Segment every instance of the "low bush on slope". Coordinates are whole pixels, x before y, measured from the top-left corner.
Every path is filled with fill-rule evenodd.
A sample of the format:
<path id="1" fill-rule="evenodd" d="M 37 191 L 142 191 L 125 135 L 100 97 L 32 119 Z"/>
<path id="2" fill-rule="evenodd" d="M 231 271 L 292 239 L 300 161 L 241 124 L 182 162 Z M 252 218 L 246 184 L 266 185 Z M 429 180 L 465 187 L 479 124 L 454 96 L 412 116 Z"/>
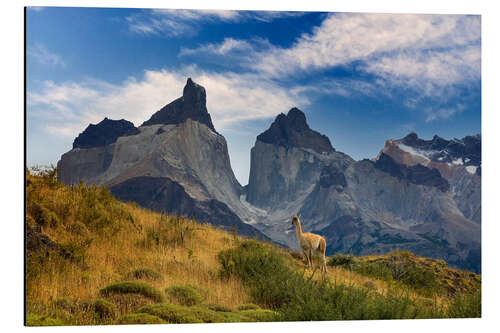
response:
<path id="1" fill-rule="evenodd" d="M 327 264 L 332 267 L 339 266 L 366 276 L 377 278 L 391 283 L 393 282 L 401 284 L 410 288 L 415 291 L 427 296 L 439 295 L 452 296 L 463 293 L 468 294 L 473 294 L 479 290 L 481 285 L 480 275 L 470 272 L 460 270 L 449 267 L 444 260 L 440 259 L 423 258 L 416 255 L 409 251 L 396 250 L 384 255 L 355 257 L 351 254 L 337 254 L 330 257 Z"/>
<path id="2" fill-rule="evenodd" d="M 468 306 L 450 306 L 449 310 L 435 303 L 425 304 L 413 300 L 408 293 L 401 291 L 383 294 L 371 293 L 366 289 L 351 285 L 332 283 L 329 279 L 315 280 L 291 269 L 279 251 L 275 247 L 252 240 L 247 240 L 240 243 L 237 247 L 220 252 L 218 257 L 222 267 L 219 275 L 226 277 L 233 275 L 239 276 L 246 285 L 250 287 L 250 292 L 254 302 L 271 309 L 278 311 L 281 319 L 286 321 L 309 320 L 346 320 L 367 319 L 430 318 L 455 317 L 458 313 L 472 317 L 478 315 L 472 301 L 464 301 Z M 455 307 L 460 310 L 452 311 Z"/>

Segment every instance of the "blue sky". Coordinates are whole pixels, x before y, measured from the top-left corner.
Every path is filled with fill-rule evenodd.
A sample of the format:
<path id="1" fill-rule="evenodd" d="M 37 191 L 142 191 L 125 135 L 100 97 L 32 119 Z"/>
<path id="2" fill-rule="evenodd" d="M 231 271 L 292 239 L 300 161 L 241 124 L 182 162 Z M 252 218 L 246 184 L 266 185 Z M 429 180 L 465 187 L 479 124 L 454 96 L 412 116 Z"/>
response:
<path id="1" fill-rule="evenodd" d="M 27 165 L 57 163 L 61 154 L 71 149 L 73 140 L 90 123 L 97 123 L 105 117 L 131 120 L 137 127 L 164 105 L 180 96 L 188 76 L 206 88 L 208 108 L 216 128 L 227 140 L 233 168 L 238 179 L 243 185 L 248 182 L 250 151 L 258 134 L 267 129 L 277 114 L 296 106 L 305 112 L 310 126 L 329 137 L 334 147 L 357 159 L 376 157 L 387 138 L 400 138 L 413 130 L 426 140 L 437 134 L 448 139 L 481 132 L 481 20 L 480 16 L 279 12 L 170 10 L 79 8 L 42 8 L 27 9 Z"/>

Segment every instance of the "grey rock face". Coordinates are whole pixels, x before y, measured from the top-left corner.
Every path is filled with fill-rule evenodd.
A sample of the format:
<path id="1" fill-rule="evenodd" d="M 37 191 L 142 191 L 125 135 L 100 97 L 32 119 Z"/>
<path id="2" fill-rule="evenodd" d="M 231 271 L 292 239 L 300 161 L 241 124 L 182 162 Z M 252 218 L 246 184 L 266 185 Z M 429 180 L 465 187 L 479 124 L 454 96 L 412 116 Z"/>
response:
<path id="1" fill-rule="evenodd" d="M 319 179 L 322 168 L 326 165 L 334 165 L 341 169 L 345 169 L 353 160 L 341 153 L 334 152 L 321 154 L 309 149 L 293 147 L 284 147 L 280 145 L 268 144 L 257 140 L 255 145 L 251 151 L 251 164 L 249 182 L 247 189 L 247 198 L 248 202 L 258 207 L 272 209 L 283 204 L 285 202 L 291 202 L 311 191 L 313 186 Z"/>
<path id="2" fill-rule="evenodd" d="M 432 143 L 416 141 L 415 147 L 406 146 L 385 148 L 374 161 L 366 160 L 355 162 L 348 156 L 339 152 L 320 153 L 297 144 L 287 145 L 278 140 L 271 143 L 262 142 L 259 135 L 251 153 L 251 167 L 249 184 L 246 188 L 248 202 L 264 210 L 266 214 L 261 216 L 254 226 L 270 237 L 293 248 L 297 248 L 297 240 L 289 222 L 292 215 L 300 214 L 304 231 L 317 231 L 326 237 L 328 254 L 339 252 L 360 254 L 383 253 L 396 249 L 408 249 L 420 255 L 444 259 L 454 266 L 480 272 L 480 227 L 470 219 L 464 216 L 463 209 L 475 210 L 470 207 L 462 207 L 456 203 L 458 185 L 463 192 L 475 178 L 468 178 L 464 173 L 472 174 L 464 166 L 446 171 L 420 150 L 422 146 L 443 147 L 449 149 L 451 143 L 437 137 Z M 451 156 L 456 157 L 456 148 Z"/>
<path id="3" fill-rule="evenodd" d="M 328 245 L 327 253 L 331 254 L 337 252 L 347 253 L 351 251 L 356 254 L 384 253 L 397 248 L 410 250 L 422 256 L 442 258 L 448 261 L 451 265 L 480 272 L 480 263 L 477 259 L 477 253 L 480 253 L 480 229 L 477 224 L 463 216 L 449 192 L 444 192 L 434 186 L 413 184 L 410 180 L 400 178 L 376 168 L 375 163 L 367 159 L 351 164 L 344 172 L 347 184 L 342 191 L 338 191 L 335 186 L 323 186 L 318 182 L 300 210 L 305 229 L 314 230 L 326 237 Z"/>
<path id="4" fill-rule="evenodd" d="M 66 184 L 74 184 L 83 181 L 89 184 L 108 185 L 116 195 L 125 200 L 133 200 L 146 207 L 165 212 L 180 213 L 209 221 L 214 224 L 228 227 L 233 224 L 243 234 L 264 236 L 253 227 L 242 222 L 240 216 L 247 219 L 246 209 L 240 201 L 240 196 L 243 191 L 231 168 L 226 141 L 223 136 L 215 132 L 205 105 L 205 89 L 189 79 L 184 90 L 183 97 L 166 106 L 152 117 L 149 121 L 137 129 L 138 134 L 118 137 L 113 143 L 104 146 L 85 149 L 76 148 L 64 154 L 58 164 L 58 178 Z"/>
<path id="5" fill-rule="evenodd" d="M 449 184 L 449 190 L 458 207 L 465 217 L 471 219 L 477 223 L 481 223 L 481 137 L 479 134 L 474 136 L 467 136 L 461 139 L 446 140 L 441 138 L 436 135 L 432 140 L 421 140 L 415 133 L 411 133 L 403 139 L 395 140 L 388 140 L 379 157 L 383 154 L 390 156 L 397 164 L 412 167 L 420 165 L 432 169 L 438 170 L 440 174 Z"/>
<path id="6" fill-rule="evenodd" d="M 159 177 L 139 176 L 125 181 L 115 185 L 110 188 L 112 194 L 123 201 L 133 201 L 144 207 L 148 208 L 155 211 L 179 215 L 183 215 L 201 222 L 209 221 L 214 225 L 219 226 L 231 232 L 234 226 L 239 233 L 253 237 L 257 237 L 264 240 L 271 240 L 255 229 L 247 224 L 243 223 L 237 215 L 229 209 L 227 205 L 214 199 L 206 201 L 197 201 L 187 194 L 183 186 L 167 177 Z"/>
<path id="7" fill-rule="evenodd" d="M 247 199 L 249 203 L 258 207 L 274 210 L 285 203 L 293 202 L 309 193 L 314 185 L 318 181 L 324 166 L 331 165 L 343 171 L 353 160 L 348 156 L 334 150 L 327 137 L 309 128 L 304 113 L 296 108 L 292 108 L 287 115 L 279 114 L 268 130 L 258 136 L 255 145 L 251 151 L 251 162 L 249 182 L 247 189 Z"/>

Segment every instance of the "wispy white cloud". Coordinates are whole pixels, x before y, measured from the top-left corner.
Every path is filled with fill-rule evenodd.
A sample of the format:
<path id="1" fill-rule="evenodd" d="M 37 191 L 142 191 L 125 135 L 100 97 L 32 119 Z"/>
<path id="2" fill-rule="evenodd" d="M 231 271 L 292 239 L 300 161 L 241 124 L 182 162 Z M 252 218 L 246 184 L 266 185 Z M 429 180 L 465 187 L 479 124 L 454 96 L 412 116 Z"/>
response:
<path id="1" fill-rule="evenodd" d="M 113 85 L 102 81 L 90 80 L 80 83 L 69 82 L 58 84 L 47 81 L 42 92 L 28 92 L 28 117 L 38 117 L 43 119 L 43 123 L 47 124 L 44 129 L 47 133 L 60 136 L 74 137 L 90 123 L 97 123 L 106 116 L 112 119 L 128 119 L 138 126 L 163 106 L 180 96 L 187 76 L 207 88 L 207 106 L 217 129 L 223 131 L 230 128 L 234 123 L 252 119 L 270 118 L 295 106 L 305 106 L 310 102 L 299 93 L 292 92 L 279 86 L 272 81 L 264 80 L 253 74 L 219 73 L 207 72 L 194 67 L 187 67 L 177 71 L 146 71 L 142 79 L 131 78 L 119 85 Z"/>
<path id="2" fill-rule="evenodd" d="M 27 51 L 27 55 L 35 61 L 40 64 L 45 65 L 60 66 L 65 67 L 66 65 L 60 56 L 48 50 L 43 44 L 39 43 L 35 43 L 34 45 L 28 46 Z"/>
<path id="3" fill-rule="evenodd" d="M 479 48 L 480 36 L 480 18 L 476 16 L 442 15 L 379 14 L 358 14 L 345 13 L 329 15 L 312 33 L 300 36 L 291 48 L 275 47 L 262 53 L 251 67 L 272 77 L 281 77 L 303 71 L 322 69 L 345 65 L 357 61 L 368 63 L 378 61 L 378 57 L 387 55 L 389 59 L 402 52 L 424 52 L 430 49 L 439 49 L 443 52 L 472 44 Z"/>
<path id="4" fill-rule="evenodd" d="M 27 9 L 31 11 L 39 12 L 44 10 L 45 8 L 46 7 L 36 6 L 28 6 Z"/>
<path id="5" fill-rule="evenodd" d="M 451 108 L 427 108 L 424 110 L 427 115 L 426 122 L 430 122 L 436 120 L 445 120 L 457 114 L 461 113 L 465 109 L 464 105 L 459 103 L 455 107 Z"/>
<path id="6" fill-rule="evenodd" d="M 205 10 L 183 9 L 155 9 L 144 11 L 141 13 L 125 17 L 131 32 L 149 35 L 159 35 L 167 37 L 175 37 L 196 34 L 201 27 L 201 23 L 228 22 L 233 22 L 233 23 L 251 20 L 255 20 L 267 22 L 280 18 L 303 15 L 303 12 L 267 11 L 246 11 L 224 10 Z"/>
<path id="7" fill-rule="evenodd" d="M 262 77 L 270 79 L 286 80 L 300 76 L 321 75 L 322 71 L 337 68 L 347 67 L 360 73 L 362 78 L 339 78 L 327 82 L 319 81 L 316 86 L 300 87 L 312 91 L 320 91 L 347 97 L 357 92 L 370 96 L 378 94 L 387 95 L 391 89 L 402 89 L 407 91 L 408 100 L 402 102 L 409 107 L 420 107 L 423 101 L 434 100 L 440 105 L 445 104 L 458 95 L 461 88 L 465 86 L 478 85 L 481 75 L 481 20 L 479 16 L 452 15 L 375 14 L 341 13 L 328 15 L 311 33 L 305 33 L 298 37 L 291 47 L 285 48 L 269 44 L 261 45 L 243 40 L 225 40 L 221 43 L 203 45 L 195 49 L 182 50 L 180 55 L 201 55 L 205 53 L 237 59 L 238 63 Z M 455 113 L 442 111 L 431 119 L 443 119 Z M 239 48 L 244 49 L 244 56 L 239 55 L 235 51 Z"/>
<path id="8" fill-rule="evenodd" d="M 247 41 L 234 39 L 229 37 L 224 39 L 221 43 L 213 43 L 205 44 L 197 48 L 192 49 L 186 48 L 181 48 L 181 51 L 179 52 L 179 56 L 183 56 L 197 54 L 203 54 L 220 55 L 225 56 L 232 52 L 239 51 L 253 51 L 253 46 Z"/>

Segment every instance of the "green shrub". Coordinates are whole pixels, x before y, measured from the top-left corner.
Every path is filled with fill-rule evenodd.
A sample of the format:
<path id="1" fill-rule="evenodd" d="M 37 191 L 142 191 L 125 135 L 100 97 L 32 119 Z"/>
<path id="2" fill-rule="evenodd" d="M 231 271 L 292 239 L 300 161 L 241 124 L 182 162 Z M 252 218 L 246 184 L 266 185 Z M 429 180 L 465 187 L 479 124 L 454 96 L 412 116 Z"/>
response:
<path id="1" fill-rule="evenodd" d="M 160 303 L 143 307 L 137 310 L 138 313 L 146 313 L 152 315 L 157 316 L 169 323 L 200 323 L 204 322 L 194 310 L 194 308 L 191 308 L 173 304 L 167 303 Z M 205 311 L 210 312 L 208 309 Z"/>
<path id="2" fill-rule="evenodd" d="M 180 305 L 191 306 L 200 304 L 203 300 L 203 298 L 197 290 L 191 286 L 187 285 L 183 286 L 172 286 L 164 290 L 171 300 L 173 300 Z"/>
<path id="3" fill-rule="evenodd" d="M 389 267 L 382 263 L 372 262 L 358 262 L 357 264 L 352 266 L 351 270 L 363 275 L 386 281 L 393 281 L 394 279 L 393 274 L 393 270 Z"/>
<path id="4" fill-rule="evenodd" d="M 279 312 L 280 319 L 286 321 L 379 319 L 398 318 L 433 318 L 439 316 L 439 312 L 414 303 L 407 295 L 372 295 L 367 289 L 339 284 L 333 284 L 327 279 L 316 281 L 290 269 L 278 250 L 269 245 L 259 243 L 251 239 L 240 243 L 237 247 L 220 252 L 218 258 L 222 267 L 220 274 L 222 278 L 231 275 L 237 275 L 249 287 L 253 301 L 265 307 Z"/>
<path id="5" fill-rule="evenodd" d="M 124 314 L 133 312 L 139 308 L 148 305 L 156 303 L 156 301 L 148 297 L 135 293 L 125 293 L 127 294 L 119 293 L 114 293 L 106 296 L 106 299 L 116 305 L 120 314 Z"/>
<path id="6" fill-rule="evenodd" d="M 240 311 L 247 310 L 256 310 L 261 308 L 258 305 L 251 303 L 248 304 L 243 304 L 238 306 L 238 310 Z"/>
<path id="7" fill-rule="evenodd" d="M 168 323 L 159 317 L 145 313 L 130 313 L 132 314 L 127 314 L 121 317 L 117 322 L 117 324 L 164 324 Z"/>
<path id="8" fill-rule="evenodd" d="M 128 294 L 133 293 L 140 294 L 153 300 L 159 302 L 163 301 L 164 297 L 160 292 L 150 285 L 146 283 L 134 281 L 126 281 L 112 284 L 100 290 L 100 293 L 105 296 L 111 294 L 115 293 L 122 294 Z"/>
<path id="9" fill-rule="evenodd" d="M 116 306 L 112 303 L 103 299 L 97 299 L 94 303 L 94 311 L 98 314 L 101 319 L 113 319 L 115 318 L 117 314 L 117 310 Z"/>
<path id="10" fill-rule="evenodd" d="M 451 318 L 481 318 L 481 292 L 480 290 L 472 294 L 467 294 L 459 295 L 455 296 L 452 302 L 448 305 L 447 312 L 447 316 Z"/>
<path id="11" fill-rule="evenodd" d="M 327 264 L 328 265 L 333 267 L 338 266 L 350 269 L 354 266 L 357 262 L 356 258 L 351 254 L 336 254 L 330 257 L 329 258 Z"/>
<path id="12" fill-rule="evenodd" d="M 204 305 L 209 309 L 218 312 L 231 312 L 234 310 L 226 306 L 217 304 L 206 304 L 208 305 Z"/>
<path id="13" fill-rule="evenodd" d="M 438 281 L 435 273 L 431 270 L 417 266 L 412 260 L 413 254 L 409 251 L 396 250 L 390 253 L 388 259 L 374 261 L 359 259 L 351 254 L 337 254 L 330 257 L 327 264 L 330 266 L 339 266 L 363 275 L 386 281 L 397 281 L 407 286 L 428 296 L 436 292 L 439 288 Z"/>
<path id="14" fill-rule="evenodd" d="M 246 310 L 240 311 L 240 314 L 250 319 L 250 321 L 263 322 L 268 322 L 279 321 L 280 317 L 279 313 L 274 311 L 262 309 L 249 309 L 251 310 Z"/>
<path id="15" fill-rule="evenodd" d="M 131 279 L 141 279 L 154 280 L 158 280 L 162 279 L 162 275 L 158 272 L 152 269 L 148 268 L 138 268 L 128 273 L 126 276 Z"/>
<path id="16" fill-rule="evenodd" d="M 159 303 L 142 307 L 135 312 L 140 313 L 147 313 L 161 318 L 169 323 L 212 323 L 235 322 L 249 321 L 250 317 L 245 316 L 240 313 L 220 311 L 214 311 L 205 306 L 193 306 L 189 307 L 170 303 Z"/>
<path id="17" fill-rule="evenodd" d="M 40 316 L 42 315 L 28 313 L 26 319 L 26 325 L 29 326 L 64 326 L 64 323 L 59 319 L 49 317 L 45 316 Z"/>

